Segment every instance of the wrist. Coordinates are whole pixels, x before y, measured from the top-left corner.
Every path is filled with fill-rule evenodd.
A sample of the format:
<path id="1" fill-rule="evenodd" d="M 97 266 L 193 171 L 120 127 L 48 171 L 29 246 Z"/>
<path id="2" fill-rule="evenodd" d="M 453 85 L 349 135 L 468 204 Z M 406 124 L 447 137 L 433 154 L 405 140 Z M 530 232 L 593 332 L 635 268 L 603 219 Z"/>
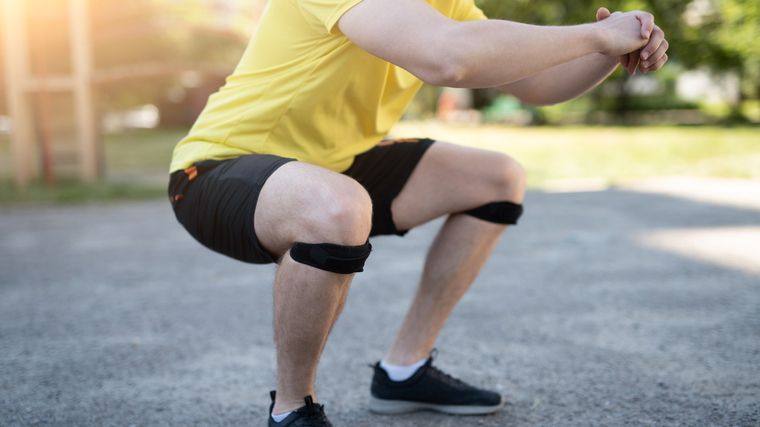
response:
<path id="1" fill-rule="evenodd" d="M 594 53 L 598 53 L 606 55 L 609 49 L 608 42 L 607 32 L 596 23 L 591 23 L 582 25 L 587 28 L 586 41 Z"/>

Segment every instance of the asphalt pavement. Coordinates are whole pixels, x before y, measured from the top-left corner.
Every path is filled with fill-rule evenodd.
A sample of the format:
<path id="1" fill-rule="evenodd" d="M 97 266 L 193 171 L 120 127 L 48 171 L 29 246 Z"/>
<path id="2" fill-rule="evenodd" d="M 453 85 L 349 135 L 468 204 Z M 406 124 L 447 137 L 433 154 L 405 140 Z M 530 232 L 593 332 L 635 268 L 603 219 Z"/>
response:
<path id="1" fill-rule="evenodd" d="M 480 277 L 454 311 L 436 345 L 438 367 L 468 382 L 501 391 L 508 404 L 495 415 L 459 417 L 426 412 L 397 416 L 376 416 L 366 410 L 372 363 L 384 356 L 411 300 L 425 255 L 441 221 L 415 229 L 405 237 L 376 237 L 364 273 L 357 274 L 344 311 L 332 333 L 319 365 L 317 395 L 335 426 L 760 426 L 760 274 L 641 243 L 641 236 L 669 230 L 758 228 L 760 211 L 644 193 L 611 190 L 562 194 L 528 193 L 524 219 L 505 234 Z M 264 426 L 275 375 L 271 301 L 274 266 L 250 266 L 213 253 L 194 241 L 174 219 L 167 200 L 74 206 L 0 208 L 0 426 Z"/>

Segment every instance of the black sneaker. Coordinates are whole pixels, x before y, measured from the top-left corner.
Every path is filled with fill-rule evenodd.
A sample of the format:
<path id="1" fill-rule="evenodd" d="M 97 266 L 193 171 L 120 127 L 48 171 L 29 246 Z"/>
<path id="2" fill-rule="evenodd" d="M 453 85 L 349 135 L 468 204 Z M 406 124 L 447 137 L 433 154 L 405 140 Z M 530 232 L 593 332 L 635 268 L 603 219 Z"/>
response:
<path id="1" fill-rule="evenodd" d="M 304 398 L 305 406 L 293 412 L 280 422 L 275 422 L 271 416 L 275 401 L 276 392 L 271 390 L 270 394 L 272 401 L 270 408 L 268 419 L 268 427 L 334 427 L 324 413 L 324 406 L 319 404 L 314 404 L 312 397 L 309 395 Z"/>
<path id="2" fill-rule="evenodd" d="M 495 392 L 479 389 L 469 385 L 444 373 L 432 366 L 433 354 L 427 362 L 414 373 L 409 379 L 397 382 L 390 379 L 384 369 L 380 367 L 379 362 L 374 365 L 374 375 L 371 387 L 371 393 L 369 405 L 370 411 L 383 414 L 398 414 L 421 410 L 431 410 L 454 414 L 472 415 L 493 413 L 501 409 L 504 405 L 504 401 L 501 395 Z"/>

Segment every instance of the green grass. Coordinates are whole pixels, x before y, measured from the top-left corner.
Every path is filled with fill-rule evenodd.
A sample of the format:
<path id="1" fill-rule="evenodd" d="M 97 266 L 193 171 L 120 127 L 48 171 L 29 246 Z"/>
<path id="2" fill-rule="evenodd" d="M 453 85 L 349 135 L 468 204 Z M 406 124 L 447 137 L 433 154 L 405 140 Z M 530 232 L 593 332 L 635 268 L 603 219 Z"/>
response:
<path id="1" fill-rule="evenodd" d="M 6 180 L 0 183 L 0 205 L 15 204 L 59 204 L 78 203 L 90 201 L 131 200 L 168 197 L 166 185 L 138 183 L 122 183 L 102 182 L 90 184 L 85 184 L 72 180 L 60 180 L 55 187 L 47 187 L 44 183 L 36 182 L 22 190 L 17 189 L 12 181 Z"/>
<path id="2" fill-rule="evenodd" d="M 530 188 L 541 188 L 559 180 L 588 179 L 602 180 L 613 185 L 621 181 L 662 176 L 707 176 L 733 178 L 760 178 L 760 126 L 730 127 L 706 126 L 686 127 L 666 126 L 644 127 L 513 127 L 491 125 L 474 127 L 445 125 L 434 122 L 400 122 L 391 134 L 400 137 L 423 136 L 506 153 L 516 158 L 527 168 Z M 67 203 L 94 200 L 111 200 L 165 197 L 169 165 L 173 148 L 186 133 L 187 128 L 162 128 L 104 136 L 105 160 L 108 180 L 87 186 L 71 179 L 60 179 L 57 188 L 48 188 L 39 182 L 20 192 L 13 186 L 9 142 L 0 136 L 0 204 L 31 202 Z"/>
<path id="3" fill-rule="evenodd" d="M 141 172 L 148 174 L 168 173 L 173 149 L 182 138 L 187 135 L 188 129 L 183 127 L 169 127 L 150 130 L 137 130 L 119 134 L 105 135 L 104 144 L 106 170 L 116 173 Z"/>
<path id="4" fill-rule="evenodd" d="M 80 183 L 75 177 L 60 177 L 56 186 L 51 188 L 39 181 L 22 190 L 17 189 L 13 183 L 10 157 L 11 153 L 10 143 L 7 138 L 0 136 L 0 205 L 31 203 L 73 203 L 93 201 L 129 200 L 167 197 L 168 170 L 173 148 L 176 144 L 187 132 L 187 128 L 162 128 L 153 130 L 140 130 L 104 136 L 104 157 L 107 180 L 91 184 Z"/>
<path id="5" fill-rule="evenodd" d="M 704 176 L 734 178 L 760 178 L 760 127 L 754 126 L 732 128 L 712 126 L 686 127 L 667 126 L 647 127 L 550 127 L 526 128 L 495 126 L 463 127 L 430 123 L 401 123 L 393 132 L 399 136 L 424 135 L 469 146 L 507 153 L 519 160 L 527 169 L 530 188 L 540 188 L 552 181 L 561 180 L 598 178 L 612 184 L 627 180 L 664 176 Z"/>

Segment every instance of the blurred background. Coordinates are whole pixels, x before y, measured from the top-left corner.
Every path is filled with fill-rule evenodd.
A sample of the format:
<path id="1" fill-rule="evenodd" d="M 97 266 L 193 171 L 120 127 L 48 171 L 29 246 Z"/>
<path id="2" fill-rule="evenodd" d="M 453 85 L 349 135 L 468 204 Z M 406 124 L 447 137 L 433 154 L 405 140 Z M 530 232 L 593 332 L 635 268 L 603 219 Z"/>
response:
<path id="1" fill-rule="evenodd" d="M 218 89 L 233 70 L 255 28 L 266 0 L 0 0 L 0 204 L 36 201 L 63 202 L 94 199 L 164 197 L 171 152 L 205 106 L 208 96 Z M 652 12 L 670 40 L 669 61 L 660 72 L 631 76 L 619 69 L 592 93 L 565 104 L 534 108 L 493 90 L 457 90 L 424 86 L 391 136 L 427 136 L 510 153 L 527 167 L 531 188 L 548 188 L 574 183 L 581 186 L 613 186 L 644 178 L 683 176 L 734 178 L 760 178 L 760 3 L 756 0 L 594 0 L 475 0 L 488 16 L 542 25 L 571 25 L 595 20 L 595 11 L 603 5 L 614 11 L 640 9 Z"/>
<path id="2" fill-rule="evenodd" d="M 534 108 L 491 90 L 455 90 L 424 86 L 390 136 L 423 136 L 505 152 L 518 159 L 528 170 L 527 215 L 496 248 L 478 281 L 454 312 L 437 345 L 453 375 L 496 387 L 510 402 L 499 415 L 462 418 L 421 414 L 392 423 L 403 426 L 559 426 L 684 425 L 760 427 L 760 358 L 760 0 L 474 0 L 491 17 L 545 25 L 572 25 L 595 20 L 596 9 L 652 11 L 670 41 L 669 62 L 658 73 L 630 76 L 619 70 L 587 96 L 561 105 Z M 0 426 L 53 426 L 254 425 L 267 416 L 269 387 L 276 382 L 276 357 L 271 338 L 273 266 L 257 268 L 209 252 L 178 225 L 166 197 L 171 152 L 239 60 L 266 4 L 266 0 L 0 0 Z M 415 290 L 410 282 L 421 273 L 425 252 L 441 221 L 415 229 L 407 239 L 377 238 L 366 272 L 356 276 L 346 307 L 320 361 L 319 394 L 337 425 L 388 426 L 390 418 L 370 416 L 366 409 L 367 367 L 391 341 Z"/>

